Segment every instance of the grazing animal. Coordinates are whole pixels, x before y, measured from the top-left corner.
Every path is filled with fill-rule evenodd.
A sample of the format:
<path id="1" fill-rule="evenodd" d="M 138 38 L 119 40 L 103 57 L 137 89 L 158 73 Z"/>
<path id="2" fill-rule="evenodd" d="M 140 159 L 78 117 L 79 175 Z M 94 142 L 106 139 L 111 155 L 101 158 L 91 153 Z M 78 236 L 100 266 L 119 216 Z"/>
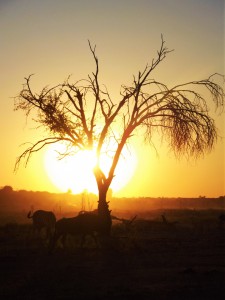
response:
<path id="1" fill-rule="evenodd" d="M 177 221 L 173 221 L 173 222 L 167 220 L 165 216 L 166 215 L 161 215 L 163 221 L 163 225 L 164 224 L 167 226 L 173 226 L 177 224 L 179 223 Z"/>
<path id="2" fill-rule="evenodd" d="M 57 221 L 55 227 L 55 232 L 50 248 L 50 253 L 53 251 L 56 245 L 57 241 L 61 238 L 62 238 L 62 242 L 64 247 L 65 247 L 66 238 L 69 234 L 74 236 L 78 235 L 81 236 L 81 247 L 83 247 L 85 240 L 86 236 L 88 235 L 92 236 L 95 241 L 96 245 L 98 245 L 97 240 L 95 235 L 96 233 L 101 234 L 99 235 L 104 234 L 104 224 L 99 216 L 99 215 L 91 213 L 83 213 L 76 216 L 77 217 L 67 218 L 63 218 Z"/>
<path id="3" fill-rule="evenodd" d="M 56 218 L 53 212 L 50 211 L 38 210 L 32 214 L 31 211 L 29 212 L 27 216 L 28 218 L 32 218 L 33 224 L 33 232 L 41 234 L 40 233 L 43 228 L 46 230 L 46 237 L 47 239 L 51 239 L 54 233 L 56 221 Z"/>
<path id="4" fill-rule="evenodd" d="M 82 210 L 78 213 L 79 215 L 84 214 L 93 214 L 98 215 L 98 209 L 95 209 L 91 211 Z"/>
<path id="5" fill-rule="evenodd" d="M 223 227 L 223 226 L 225 223 L 225 214 L 221 214 L 218 218 L 219 222 L 219 226 L 222 227 Z"/>
<path id="6" fill-rule="evenodd" d="M 224 221 L 225 223 L 225 214 L 221 214 L 219 217 L 219 221 L 223 223 Z"/>
<path id="7" fill-rule="evenodd" d="M 121 221 L 126 232 L 129 232 L 130 231 L 133 224 L 133 223 L 137 217 L 137 215 L 136 215 L 131 219 L 118 218 L 118 217 L 111 215 L 111 219 L 114 220 L 116 220 Z"/>

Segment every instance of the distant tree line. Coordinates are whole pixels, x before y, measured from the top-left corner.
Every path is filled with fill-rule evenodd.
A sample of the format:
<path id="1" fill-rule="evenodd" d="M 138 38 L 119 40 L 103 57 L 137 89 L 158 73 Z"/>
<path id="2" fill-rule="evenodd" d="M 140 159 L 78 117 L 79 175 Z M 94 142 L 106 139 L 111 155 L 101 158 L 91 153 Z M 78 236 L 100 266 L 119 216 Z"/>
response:
<path id="1" fill-rule="evenodd" d="M 75 214 L 81 210 L 94 210 L 97 206 L 98 197 L 95 195 L 86 191 L 80 194 L 64 193 L 37 192 L 24 190 L 14 191 L 11 186 L 5 186 L 0 189 L 0 212 L 13 212 L 24 211 L 24 213 L 30 210 L 44 209 L 54 211 L 57 215 L 69 213 Z M 208 198 L 205 196 L 200 196 L 197 198 L 174 198 L 160 197 L 156 198 L 152 197 L 136 197 L 130 198 L 122 197 L 124 198 L 113 197 L 111 192 L 110 199 L 110 204 L 113 212 L 120 210 L 141 211 L 145 211 L 155 209 L 225 209 L 225 195 L 214 198 Z"/>
<path id="2" fill-rule="evenodd" d="M 65 193 L 54 193 L 35 191 L 30 191 L 22 190 L 14 191 L 11 186 L 5 186 L 0 189 L 0 211 L 2 212 L 6 211 L 8 212 L 25 211 L 41 209 L 54 211 L 57 214 L 61 214 L 65 212 L 76 212 L 82 209 L 94 209 L 97 205 L 97 198 L 94 194 L 88 193 L 84 193 L 75 195 L 69 192 Z"/>

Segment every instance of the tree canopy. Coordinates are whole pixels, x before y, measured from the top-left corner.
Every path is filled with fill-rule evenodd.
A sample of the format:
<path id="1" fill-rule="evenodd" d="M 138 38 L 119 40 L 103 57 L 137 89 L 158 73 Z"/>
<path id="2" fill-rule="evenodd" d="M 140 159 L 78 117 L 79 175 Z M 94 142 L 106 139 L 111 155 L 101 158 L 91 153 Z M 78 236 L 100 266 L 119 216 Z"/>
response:
<path id="1" fill-rule="evenodd" d="M 47 130 L 48 134 L 46 138 L 39 140 L 24 151 L 18 158 L 16 162 L 16 168 L 23 158 L 28 162 L 32 154 L 40 150 L 46 145 L 62 141 L 67 143 L 67 152 L 60 154 L 64 156 L 70 154 L 72 150 L 96 149 L 97 163 L 95 170 L 95 175 L 99 191 L 107 191 L 113 179 L 115 170 L 123 148 L 138 129 L 142 129 L 144 139 L 151 142 L 153 132 L 157 130 L 160 135 L 166 139 L 170 148 L 178 155 L 183 153 L 197 157 L 207 151 L 211 150 L 217 139 L 217 132 L 214 120 L 209 114 L 208 103 L 210 97 L 217 108 L 224 108 L 224 89 L 217 81 L 219 77 L 225 79 L 222 75 L 214 74 L 205 79 L 178 84 L 170 88 L 165 84 L 152 78 L 152 73 L 171 51 L 166 46 L 162 35 L 161 45 L 154 59 L 133 77 L 133 81 L 130 86 L 121 85 L 120 99 L 112 99 L 106 87 L 99 82 L 99 61 L 95 49 L 89 41 L 89 47 L 95 63 L 95 70 L 87 78 L 71 83 L 69 78 L 62 83 L 52 87 L 45 87 L 38 93 L 33 91 L 31 84 L 31 75 L 27 77 L 20 93 L 15 99 L 15 110 L 22 109 L 28 116 L 33 109 L 36 113 L 36 122 Z M 111 145 L 111 139 L 114 144 L 111 167 L 106 175 L 100 167 L 101 157 L 106 145 Z M 198 92 L 204 88 L 209 93 Z"/>

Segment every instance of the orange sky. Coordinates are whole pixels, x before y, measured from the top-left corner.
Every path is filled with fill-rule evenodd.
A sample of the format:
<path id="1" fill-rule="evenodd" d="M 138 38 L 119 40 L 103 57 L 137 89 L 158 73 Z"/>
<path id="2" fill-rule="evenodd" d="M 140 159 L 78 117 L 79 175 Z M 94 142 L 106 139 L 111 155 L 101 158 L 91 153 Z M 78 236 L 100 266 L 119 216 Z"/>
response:
<path id="1" fill-rule="evenodd" d="M 99 58 L 101 83 L 105 84 L 114 99 L 118 97 L 121 84 L 132 84 L 132 76 L 145 67 L 146 63 L 151 61 L 160 45 L 160 36 L 162 32 L 168 48 L 175 49 L 159 67 L 154 74 L 154 78 L 169 85 L 206 78 L 211 74 L 216 72 L 225 74 L 224 69 L 224 0 L 191 0 L 187 1 L 173 0 L 154 0 L 150 1 L 138 0 L 102 1 L 43 0 L 37 1 L 22 0 L 0 1 L 1 70 L 0 75 L 0 114 L 1 137 L 0 157 L 1 163 L 0 186 L 9 185 L 16 189 L 59 191 L 50 180 L 46 173 L 44 162 L 44 151 L 35 155 L 26 169 L 22 165 L 17 173 L 13 173 L 15 160 L 24 148 L 19 146 L 25 142 L 33 142 L 42 137 L 43 133 L 32 129 L 35 125 L 26 119 L 22 112 L 13 112 L 13 99 L 20 91 L 25 77 L 34 72 L 33 85 L 37 90 L 46 85 L 54 85 L 61 82 L 71 73 L 74 81 L 84 78 L 93 71 L 94 63 L 88 47 L 88 39 L 97 46 L 97 54 Z M 183 159 L 176 160 L 165 145 L 157 144 L 158 156 L 153 148 L 147 147 L 139 137 L 135 137 L 132 144 L 137 158 L 136 170 L 129 183 L 115 195 L 124 197 L 139 196 L 197 197 L 201 194 L 211 198 L 225 195 L 225 123 L 224 114 L 218 117 L 214 112 L 214 107 L 210 106 L 221 137 L 213 152 L 196 161 Z"/>

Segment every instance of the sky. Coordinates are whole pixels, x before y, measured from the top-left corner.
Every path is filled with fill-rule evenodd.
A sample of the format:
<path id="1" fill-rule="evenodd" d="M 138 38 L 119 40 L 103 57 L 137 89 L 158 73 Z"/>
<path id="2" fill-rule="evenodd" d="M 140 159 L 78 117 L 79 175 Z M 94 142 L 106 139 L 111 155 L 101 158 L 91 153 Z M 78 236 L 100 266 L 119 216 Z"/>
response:
<path id="1" fill-rule="evenodd" d="M 216 72 L 224 74 L 224 0 L 116 0 L 112 1 L 104 0 L 38 0 L 0 0 L 0 35 L 1 39 L 0 74 L 0 138 L 1 142 L 0 153 L 0 187 L 10 185 L 16 190 L 22 189 L 40 191 L 59 192 L 59 188 L 55 186 L 45 169 L 45 151 L 35 154 L 26 168 L 22 164 L 16 174 L 13 170 L 16 159 L 24 149 L 24 143 L 37 141 L 43 134 L 31 120 L 27 120 L 23 112 L 14 111 L 14 97 L 18 95 L 27 76 L 33 73 L 32 85 L 37 91 L 47 85 L 51 86 L 63 82 L 70 74 L 75 81 L 84 78 L 94 70 L 94 62 L 88 46 L 88 40 L 95 45 L 100 67 L 100 82 L 106 85 L 113 99 L 118 98 L 121 84 L 131 84 L 134 75 L 144 68 L 155 56 L 160 46 L 162 33 L 169 49 L 174 49 L 159 66 L 154 74 L 154 78 L 170 86 L 188 81 L 204 79 Z M 156 144 L 157 152 L 142 141 L 141 137 L 135 137 L 131 145 L 134 149 L 136 161 L 136 168 L 129 182 L 114 196 L 127 197 L 149 196 L 154 197 L 218 197 L 225 194 L 225 121 L 224 114 L 218 115 L 209 101 L 210 111 L 215 120 L 220 138 L 212 152 L 197 160 L 187 160 L 182 156 L 178 161 L 168 149 L 166 143 Z"/>

